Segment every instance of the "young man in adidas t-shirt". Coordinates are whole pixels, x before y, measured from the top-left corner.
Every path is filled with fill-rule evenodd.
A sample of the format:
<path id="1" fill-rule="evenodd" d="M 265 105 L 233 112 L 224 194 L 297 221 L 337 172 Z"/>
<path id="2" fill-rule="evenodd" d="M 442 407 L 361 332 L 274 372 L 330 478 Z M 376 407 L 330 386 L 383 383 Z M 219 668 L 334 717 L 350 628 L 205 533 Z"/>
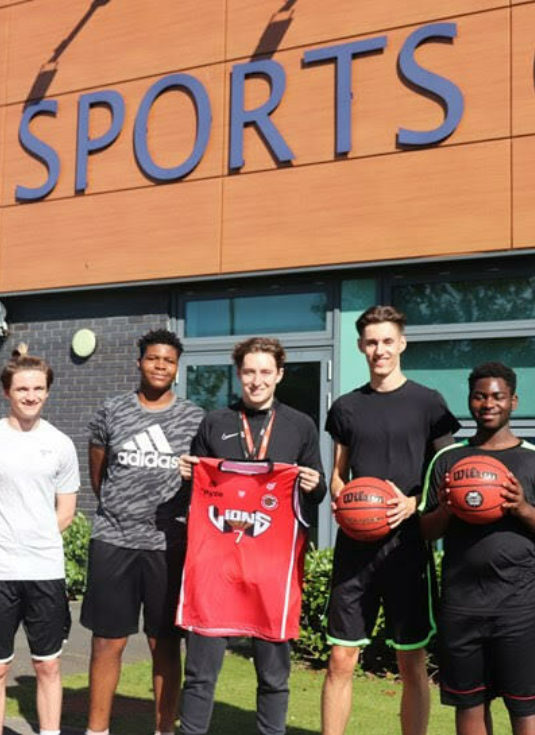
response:
<path id="1" fill-rule="evenodd" d="M 434 633 L 428 585 L 427 548 L 419 530 L 416 512 L 427 463 L 435 450 L 453 441 L 451 435 L 459 426 L 440 394 L 406 378 L 401 369 L 401 356 L 406 347 L 405 315 L 390 306 L 373 306 L 357 320 L 358 348 L 365 355 L 370 375 L 369 383 L 337 399 L 329 411 L 326 427 L 335 442 L 331 492 L 334 500 L 350 478 L 372 476 L 394 483 L 397 495 L 388 514 L 391 532 L 385 539 L 374 543 L 357 542 L 339 529 L 335 548 L 328 628 L 328 639 L 332 646 L 323 692 L 322 707 L 323 735 L 343 735 L 351 713 L 353 672 L 362 647 L 370 642 L 381 602 L 384 607 L 388 642 L 395 650 L 403 685 L 400 719 L 402 735 L 426 735 L 429 714 L 429 694 L 425 646 Z"/>
<path id="2" fill-rule="evenodd" d="M 9 415 L 0 422 L 0 731 L 4 718 L 7 673 L 14 656 L 14 637 L 20 622 L 24 624 L 37 681 L 37 709 L 41 735 L 59 735 L 62 695 L 60 671 L 60 654 L 71 625 L 66 594 L 63 547 L 61 535 L 73 519 L 80 482 L 76 452 L 71 440 L 41 417 L 53 379 L 52 369 L 40 358 L 17 353 L 4 368 L 0 376 L 5 396 L 9 402 Z"/>
<path id="3" fill-rule="evenodd" d="M 441 699 L 443 703 L 456 707 L 456 735 L 493 735 L 490 704 L 493 697 L 502 696 L 508 710 L 514 735 L 535 735 L 535 447 L 513 435 L 509 424 L 511 415 L 517 406 L 515 371 L 499 363 L 486 363 L 475 368 L 469 378 L 469 409 L 478 426 L 474 437 L 445 449 L 434 458 L 426 483 L 421 508 L 424 514 L 420 522 L 427 539 L 444 538 L 441 605 L 439 622 Z M 496 458 L 511 471 L 503 489 L 505 516 L 494 523 L 479 525 L 467 523 L 452 514 L 448 496 L 449 471 L 461 458 L 475 455 Z"/>
<path id="4" fill-rule="evenodd" d="M 235 346 L 233 357 L 241 387 L 241 400 L 227 408 L 210 412 L 202 422 L 192 447 L 193 456 L 181 456 L 181 471 L 184 477 L 191 477 L 192 468 L 200 457 L 252 459 L 263 459 L 297 465 L 301 498 L 301 510 L 306 517 L 309 507 L 321 503 L 326 491 L 316 426 L 310 417 L 276 400 L 275 391 L 284 374 L 285 351 L 279 341 L 272 338 L 254 337 Z M 215 688 L 227 644 L 227 638 L 190 633 L 188 639 L 184 686 L 180 710 L 180 734 L 185 735 L 200 735 L 209 731 Z M 281 735 L 285 732 L 288 701 L 288 680 L 290 669 L 290 647 L 287 640 L 279 642 L 253 637 L 253 655 L 257 679 L 257 729 L 260 735 Z M 260 577 L 256 583 L 263 584 Z"/>
<path id="5" fill-rule="evenodd" d="M 137 632 L 140 611 L 143 607 L 144 626 L 153 660 L 153 681 L 156 709 L 156 733 L 173 733 L 180 685 L 180 636 L 174 622 L 185 548 L 185 518 L 190 496 L 182 485 L 179 470 L 179 456 L 188 450 L 203 415 L 203 411 L 190 402 L 177 398 L 173 391 L 182 346 L 177 336 L 166 330 L 154 330 L 138 341 L 140 381 L 139 389 L 107 400 L 90 424 L 89 466 L 92 485 L 99 502 L 94 520 L 88 567 L 88 586 L 82 608 L 81 623 L 93 631 L 90 671 L 90 701 L 88 733 L 108 734 L 113 697 L 120 676 L 121 658 L 129 635 Z"/>

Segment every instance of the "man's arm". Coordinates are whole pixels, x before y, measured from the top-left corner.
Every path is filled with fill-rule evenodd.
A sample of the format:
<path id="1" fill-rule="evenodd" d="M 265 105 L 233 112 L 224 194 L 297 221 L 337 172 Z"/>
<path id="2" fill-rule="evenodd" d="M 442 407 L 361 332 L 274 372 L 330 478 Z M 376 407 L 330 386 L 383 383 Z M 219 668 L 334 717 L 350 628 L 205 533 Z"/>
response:
<path id="1" fill-rule="evenodd" d="M 533 533 L 535 533 L 535 508 L 526 500 L 523 488 L 519 481 L 512 473 L 508 473 L 508 480 L 504 487 L 502 494 L 504 498 L 503 508 L 512 515 L 516 517 Z"/>
<path id="2" fill-rule="evenodd" d="M 432 511 L 420 516 L 419 522 L 423 537 L 430 541 L 442 538 L 448 527 L 451 517 L 450 505 L 447 501 L 447 493 L 444 487 L 438 490 L 438 506 Z M 455 443 L 455 440 L 450 432 L 432 441 L 435 452 L 439 452 L 443 449 Z M 423 495 L 420 495 L 416 497 L 416 510 L 422 510 L 420 507 Z"/>
<path id="3" fill-rule="evenodd" d="M 333 500 L 335 500 L 349 479 L 349 471 L 350 467 L 349 460 L 349 448 L 346 446 L 335 442 L 334 446 L 333 469 L 331 478 L 330 489 Z"/>
<path id="4" fill-rule="evenodd" d="M 433 541 L 443 537 L 449 525 L 451 517 L 451 513 L 445 506 L 441 504 L 433 511 L 423 515 L 419 519 L 422 536 L 429 541 Z"/>
<path id="5" fill-rule="evenodd" d="M 55 497 L 55 508 L 58 525 L 60 532 L 66 530 L 73 520 L 76 508 L 77 493 L 58 493 Z"/>
<path id="6" fill-rule="evenodd" d="M 436 540 L 444 536 L 449 526 L 452 517 L 451 502 L 449 498 L 449 490 L 448 486 L 450 478 L 449 472 L 441 463 L 439 452 L 433 459 L 427 471 L 422 496 L 422 501 L 418 509 L 421 515 L 419 519 L 420 527 L 423 537 L 429 541 Z"/>
<path id="7" fill-rule="evenodd" d="M 303 494 L 303 499 L 307 504 L 318 505 L 322 501 L 325 496 L 327 489 L 321 458 L 318 433 L 313 421 L 307 418 L 303 426 L 298 428 L 303 442 L 297 460 L 299 471 L 299 485 L 300 489 Z"/>
<path id="8" fill-rule="evenodd" d="M 107 466 L 107 453 L 105 447 L 89 443 L 89 473 L 91 485 L 94 493 L 97 498 L 100 498 L 100 493 L 101 485 Z"/>
<path id="9" fill-rule="evenodd" d="M 209 415 L 205 415 L 200 424 L 195 435 L 192 439 L 189 453 L 182 454 L 179 459 L 179 471 L 183 481 L 189 481 L 192 479 L 194 466 L 199 463 L 199 458 L 204 457 L 217 456 L 211 451 L 209 425 Z"/>
<path id="10" fill-rule="evenodd" d="M 429 541 L 437 540 L 443 537 L 449 526 L 452 514 L 451 505 L 448 499 L 448 495 L 449 491 L 447 487 L 450 475 L 446 474 L 442 484 L 437 493 L 438 503 L 435 509 L 421 515 L 419 519 L 421 531 L 424 538 Z"/>

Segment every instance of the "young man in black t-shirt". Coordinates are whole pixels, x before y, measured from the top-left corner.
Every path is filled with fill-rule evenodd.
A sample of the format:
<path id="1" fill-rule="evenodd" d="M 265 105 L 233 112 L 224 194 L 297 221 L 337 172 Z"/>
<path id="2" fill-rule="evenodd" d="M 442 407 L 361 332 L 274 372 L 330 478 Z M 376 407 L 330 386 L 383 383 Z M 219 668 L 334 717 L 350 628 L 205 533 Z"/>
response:
<path id="1" fill-rule="evenodd" d="M 397 495 L 388 514 L 391 532 L 384 540 L 372 544 L 355 541 L 339 530 L 335 550 L 328 633 L 332 649 L 323 691 L 322 718 L 323 735 L 343 735 L 351 712 L 353 671 L 358 661 L 360 649 L 370 642 L 380 604 L 384 605 L 388 642 L 395 648 L 403 685 L 401 724 L 403 735 L 426 735 L 429 712 L 429 697 L 425 647 L 434 632 L 429 600 L 426 546 L 419 531 L 416 513 L 427 461 L 435 450 L 452 442 L 451 434 L 459 427 L 439 393 L 406 379 L 401 370 L 400 357 L 406 346 L 404 332 L 405 316 L 392 307 L 375 306 L 367 310 L 357 321 L 358 347 L 366 358 L 370 373 L 369 383 L 339 398 L 329 412 L 326 427 L 335 443 L 331 492 L 334 500 L 350 478 L 372 476 L 393 482 Z"/>
<path id="2" fill-rule="evenodd" d="M 433 461 L 424 490 L 421 523 L 424 534 L 429 540 L 444 537 L 445 550 L 442 574 L 442 593 L 439 631 L 441 696 L 442 702 L 456 707 L 457 735 L 493 735 L 489 701 L 496 696 L 502 696 L 509 712 L 514 735 L 535 735 L 535 531 L 535 447 L 513 435 L 509 423 L 511 414 L 517 406 L 516 375 L 511 369 L 499 363 L 487 363 L 475 368 L 469 378 L 469 409 L 478 426 L 475 436 L 440 452 Z M 490 456 L 502 462 L 511 471 L 503 489 L 505 516 L 494 523 L 481 525 L 470 524 L 452 515 L 448 495 L 449 469 L 462 458 L 475 455 Z"/>
<path id="3" fill-rule="evenodd" d="M 298 465 L 301 511 L 304 517 L 323 499 L 326 489 L 320 454 L 317 429 L 309 416 L 277 401 L 275 391 L 284 374 L 285 351 L 277 339 L 256 337 L 236 345 L 233 357 L 241 387 L 241 400 L 230 407 L 207 413 L 192 444 L 192 456 L 186 454 L 180 458 L 180 471 L 184 479 L 191 479 L 193 467 L 201 457 L 244 459 L 262 459 Z M 209 731 L 215 688 L 227 643 L 227 638 L 190 633 L 188 637 L 184 687 L 181 698 L 180 715 L 180 735 L 201 735 Z M 290 647 L 287 640 L 280 642 L 254 637 L 253 654 L 257 678 L 257 729 L 260 735 L 281 735 L 285 732 L 288 701 L 288 680 L 290 669 Z"/>

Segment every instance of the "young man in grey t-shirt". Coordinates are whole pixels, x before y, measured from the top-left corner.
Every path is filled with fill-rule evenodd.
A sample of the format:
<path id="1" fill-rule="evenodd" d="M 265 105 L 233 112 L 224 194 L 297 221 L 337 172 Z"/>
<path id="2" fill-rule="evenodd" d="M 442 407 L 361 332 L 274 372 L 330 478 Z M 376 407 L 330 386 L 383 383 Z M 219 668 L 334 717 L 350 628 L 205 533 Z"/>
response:
<path id="1" fill-rule="evenodd" d="M 94 521 L 88 568 L 88 588 L 83 602 L 81 623 L 93 631 L 90 671 L 90 701 L 88 735 L 104 735 L 108 733 L 113 698 L 120 674 L 122 654 L 130 634 L 137 632 L 140 612 L 143 607 L 144 626 L 153 660 L 153 681 L 156 709 L 156 734 L 161 735 L 173 734 L 180 686 L 180 635 L 174 623 L 185 545 L 185 517 L 190 496 L 182 486 L 178 465 L 178 457 L 187 451 L 203 415 L 203 411 L 190 402 L 177 398 L 173 391 L 182 346 L 177 336 L 166 330 L 156 330 L 139 339 L 140 386 L 137 390 L 107 400 L 90 423 L 89 459 L 91 482 L 99 503 Z"/>

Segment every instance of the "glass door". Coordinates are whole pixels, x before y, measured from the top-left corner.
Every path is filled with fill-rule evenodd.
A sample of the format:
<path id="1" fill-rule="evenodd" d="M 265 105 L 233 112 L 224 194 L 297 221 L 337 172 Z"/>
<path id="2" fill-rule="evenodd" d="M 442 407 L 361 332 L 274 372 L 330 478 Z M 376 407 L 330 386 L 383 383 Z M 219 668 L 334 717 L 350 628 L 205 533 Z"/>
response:
<path id="1" fill-rule="evenodd" d="M 327 479 L 330 477 L 331 461 L 331 444 L 330 439 L 323 429 L 331 398 L 332 367 L 332 351 L 328 348 L 304 348 L 302 349 L 288 349 L 284 378 L 278 386 L 276 395 L 279 400 L 311 416 L 319 430 L 322 459 Z M 188 353 L 181 358 L 178 388 L 178 394 L 191 400 L 208 411 L 224 407 L 236 401 L 240 395 L 240 387 L 230 355 L 218 352 Z M 331 514 L 326 499 L 319 514 L 317 531 L 312 536 L 312 540 L 320 546 L 330 545 L 332 540 Z"/>

